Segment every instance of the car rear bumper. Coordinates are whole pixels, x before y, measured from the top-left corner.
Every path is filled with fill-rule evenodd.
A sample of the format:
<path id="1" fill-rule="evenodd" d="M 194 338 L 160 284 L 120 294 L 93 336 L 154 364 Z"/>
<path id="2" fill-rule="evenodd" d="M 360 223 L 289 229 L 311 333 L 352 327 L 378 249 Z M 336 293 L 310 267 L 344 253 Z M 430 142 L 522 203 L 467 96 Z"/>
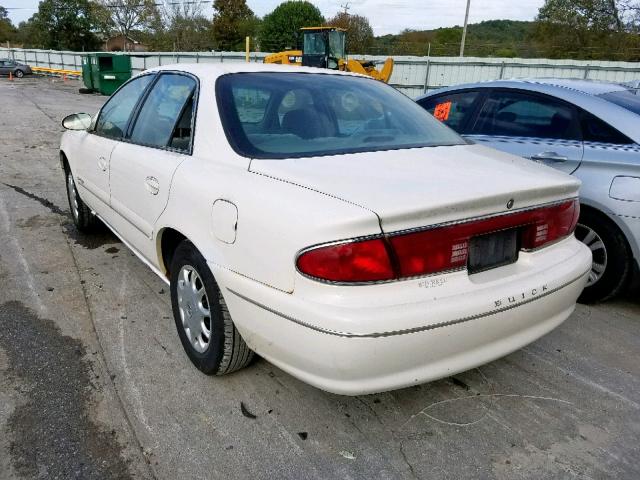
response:
<path id="1" fill-rule="evenodd" d="M 534 341 L 562 323 L 574 310 L 576 300 L 584 287 L 591 264 L 591 253 L 585 246 L 571 238 L 520 260 L 535 266 L 530 268 L 514 265 L 477 275 L 482 287 L 437 297 L 430 291 L 419 301 L 400 301 L 396 304 L 382 303 L 371 297 L 368 306 L 347 299 L 323 295 L 315 299 L 308 295 L 284 293 L 212 265 L 233 319 L 244 339 L 253 350 L 292 375 L 321 389 L 340 394 L 355 395 L 395 389 L 426 382 L 451 375 L 497 359 Z M 411 281 L 395 283 L 384 287 L 389 294 L 415 285 Z M 452 283 L 471 279 L 465 272 L 456 272 Z"/>

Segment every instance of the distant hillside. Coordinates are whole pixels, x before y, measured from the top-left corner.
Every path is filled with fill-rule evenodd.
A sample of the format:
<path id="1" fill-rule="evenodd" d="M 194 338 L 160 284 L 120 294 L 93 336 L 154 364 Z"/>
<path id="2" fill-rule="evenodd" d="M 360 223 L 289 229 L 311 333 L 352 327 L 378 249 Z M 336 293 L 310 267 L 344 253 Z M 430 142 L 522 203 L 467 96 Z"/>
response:
<path id="1" fill-rule="evenodd" d="M 509 57 L 520 56 L 527 57 L 535 53 L 530 41 L 534 26 L 534 22 L 503 20 L 490 20 L 468 26 L 465 55 L 470 56 L 494 56 Z M 406 30 L 397 35 L 388 35 L 377 37 L 369 53 L 374 54 L 413 55 L 427 55 L 430 50 L 431 55 L 446 56 L 458 56 L 463 27 L 459 26 L 440 28 L 433 30 Z"/>

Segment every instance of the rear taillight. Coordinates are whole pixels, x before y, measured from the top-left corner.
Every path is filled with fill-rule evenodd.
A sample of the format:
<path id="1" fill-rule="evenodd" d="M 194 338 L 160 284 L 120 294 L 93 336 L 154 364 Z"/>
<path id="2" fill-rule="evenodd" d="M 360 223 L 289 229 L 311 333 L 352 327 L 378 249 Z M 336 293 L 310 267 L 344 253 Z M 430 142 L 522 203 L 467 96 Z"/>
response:
<path id="1" fill-rule="evenodd" d="M 518 228 L 521 248 L 527 250 L 536 249 L 570 235 L 574 231 L 579 213 L 579 204 L 576 199 L 554 205 L 417 231 L 392 234 L 382 237 L 331 244 L 310 249 L 300 254 L 297 260 L 297 267 L 304 274 L 317 279 L 335 282 L 356 283 L 383 281 L 431 274 L 465 268 L 467 264 L 469 243 L 472 237 L 502 230 Z"/>
<path id="2" fill-rule="evenodd" d="M 299 270 L 307 275 L 324 280 L 342 282 L 367 282 L 389 280 L 396 278 L 386 248 L 385 241 L 381 238 L 335 244 L 312 249 L 298 256 L 297 265 Z"/>
<path id="3" fill-rule="evenodd" d="M 535 249 L 567 236 L 573 233 L 576 227 L 580 211 L 580 206 L 578 200 L 561 203 L 548 207 L 531 211 L 532 222 L 523 231 L 521 247 L 527 249 Z"/>

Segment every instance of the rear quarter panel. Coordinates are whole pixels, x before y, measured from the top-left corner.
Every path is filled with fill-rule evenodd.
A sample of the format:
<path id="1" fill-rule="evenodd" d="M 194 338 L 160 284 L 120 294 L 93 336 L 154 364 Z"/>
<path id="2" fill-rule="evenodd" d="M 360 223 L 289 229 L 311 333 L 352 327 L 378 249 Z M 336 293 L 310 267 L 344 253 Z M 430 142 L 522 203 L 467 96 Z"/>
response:
<path id="1" fill-rule="evenodd" d="M 610 196 L 611 184 L 616 176 L 640 177 L 640 146 L 636 145 L 626 146 L 615 146 L 600 144 L 587 144 L 585 146 L 585 154 L 582 164 L 573 174 L 582 181 L 581 194 L 581 203 L 596 209 L 607 215 L 622 231 L 627 239 L 636 260 L 640 259 L 640 239 L 631 224 L 635 225 L 640 217 L 640 202 L 628 201 L 613 198 Z"/>
<path id="2" fill-rule="evenodd" d="M 185 161 L 178 169 L 172 184 L 170 199 L 167 208 L 158 221 L 157 246 L 161 243 L 162 229 L 169 227 L 175 229 L 191 240 L 208 262 L 283 291 L 293 292 L 296 273 L 295 260 L 298 251 L 311 245 L 348 238 L 381 233 L 377 215 L 362 208 L 312 190 L 261 175 L 249 172 L 244 168 L 219 162 L 212 158 L 195 157 Z M 235 243 L 226 243 L 215 236 L 212 217 L 213 205 L 216 200 L 224 200 L 236 206 L 238 212 Z"/>

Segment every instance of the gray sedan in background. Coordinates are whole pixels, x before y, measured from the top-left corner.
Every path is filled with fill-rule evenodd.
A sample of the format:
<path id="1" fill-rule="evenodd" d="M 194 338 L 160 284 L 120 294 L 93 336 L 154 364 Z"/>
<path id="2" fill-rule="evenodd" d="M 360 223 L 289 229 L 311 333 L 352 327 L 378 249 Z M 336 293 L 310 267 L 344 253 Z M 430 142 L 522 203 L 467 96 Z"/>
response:
<path id="1" fill-rule="evenodd" d="M 640 98 L 631 86 L 613 83 L 563 79 L 527 79 L 523 80 L 503 80 L 460 85 L 434 91 L 417 99 L 421 106 L 469 140 L 540 162 L 578 177 L 581 181 L 581 214 L 575 236 L 589 246 L 593 254 L 592 270 L 581 300 L 585 302 L 603 301 L 618 294 L 628 282 L 640 259 Z"/>
<path id="2" fill-rule="evenodd" d="M 9 75 L 11 72 L 16 78 L 21 78 L 25 75 L 29 75 L 33 73 L 29 65 L 23 64 L 10 59 L 0 59 L 0 75 Z"/>

